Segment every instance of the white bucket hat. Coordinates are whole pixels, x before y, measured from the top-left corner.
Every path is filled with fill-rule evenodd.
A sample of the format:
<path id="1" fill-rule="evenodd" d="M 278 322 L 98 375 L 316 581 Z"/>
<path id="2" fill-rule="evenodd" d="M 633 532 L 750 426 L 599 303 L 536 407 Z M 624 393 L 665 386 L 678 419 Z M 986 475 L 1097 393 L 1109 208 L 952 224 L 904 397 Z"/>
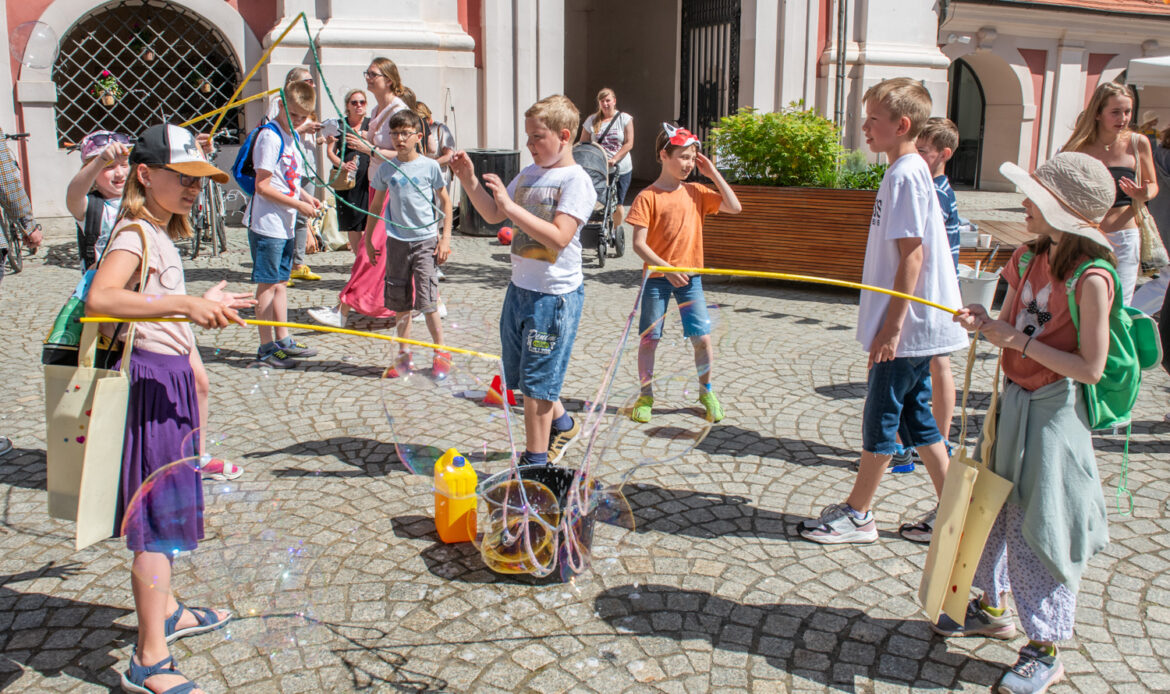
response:
<path id="1" fill-rule="evenodd" d="M 1040 166 L 1031 174 L 1013 163 L 1006 162 L 1001 165 L 1000 172 L 1020 189 L 1036 206 L 1048 224 L 1061 232 L 1075 234 L 1092 240 L 1112 251 L 1113 247 L 1099 228 L 1099 224 L 1113 204 L 1116 196 L 1115 182 L 1109 171 L 1101 161 L 1090 155 L 1076 152 L 1062 152 Z"/>

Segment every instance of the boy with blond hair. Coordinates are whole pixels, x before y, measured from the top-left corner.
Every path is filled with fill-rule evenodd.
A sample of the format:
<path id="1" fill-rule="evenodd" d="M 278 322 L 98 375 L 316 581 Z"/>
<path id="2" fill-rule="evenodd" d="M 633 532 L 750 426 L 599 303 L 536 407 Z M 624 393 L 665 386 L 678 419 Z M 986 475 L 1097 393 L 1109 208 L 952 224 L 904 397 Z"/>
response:
<path id="1" fill-rule="evenodd" d="M 945 445 L 930 409 L 931 392 L 930 365 L 932 357 L 964 348 L 967 334 L 943 312 L 919 303 L 863 290 L 860 299 L 857 338 L 868 353 L 868 390 L 862 422 L 863 449 L 859 470 L 851 492 L 844 502 L 828 506 L 817 519 L 802 522 L 798 529 L 803 538 L 823 544 L 870 543 L 878 538 L 871 506 L 880 481 L 897 447 L 899 433 L 905 446 L 916 449 L 927 468 L 937 493 L 941 492 L 948 461 Z M 928 91 L 917 81 L 899 77 L 871 87 L 864 96 L 866 115 L 862 130 L 872 151 L 886 154 L 890 164 L 879 189 L 872 216 L 862 282 L 950 306 L 960 305 L 958 284 L 929 167 L 915 149 L 916 138 L 929 117 L 932 104 Z"/>
<path id="2" fill-rule="evenodd" d="M 263 127 L 256 136 L 252 154 L 255 173 L 255 193 L 247 212 L 249 245 L 253 263 L 252 280 L 256 285 L 256 317 L 261 320 L 287 322 L 287 301 L 286 284 L 290 278 L 295 247 L 295 227 L 298 214 L 315 218 L 322 203 L 304 190 L 300 184 L 304 166 L 297 144 L 298 134 L 289 130 L 289 120 L 296 129 L 313 114 L 316 97 L 313 87 L 304 82 L 291 82 L 283 89 L 289 118 L 281 117 Z M 295 357 L 315 357 L 316 351 L 292 339 L 287 328 L 274 328 L 259 326 L 258 363 L 274 368 L 290 368 L 296 365 Z"/>
<path id="3" fill-rule="evenodd" d="M 526 145 L 534 161 L 506 186 L 496 174 L 484 174 L 482 186 L 465 151 L 456 152 L 450 165 L 475 209 L 490 224 L 510 219 L 515 232 L 511 247 L 512 276 L 499 320 L 506 388 L 518 387 L 523 394 L 526 447 L 522 463 L 557 463 L 582 429 L 567 413 L 559 398 L 580 317 L 584 298 L 580 230 L 593 211 L 597 196 L 588 174 L 573 160 L 572 147 L 580 118 L 578 110 L 566 96 L 556 95 L 541 99 L 525 112 Z"/>

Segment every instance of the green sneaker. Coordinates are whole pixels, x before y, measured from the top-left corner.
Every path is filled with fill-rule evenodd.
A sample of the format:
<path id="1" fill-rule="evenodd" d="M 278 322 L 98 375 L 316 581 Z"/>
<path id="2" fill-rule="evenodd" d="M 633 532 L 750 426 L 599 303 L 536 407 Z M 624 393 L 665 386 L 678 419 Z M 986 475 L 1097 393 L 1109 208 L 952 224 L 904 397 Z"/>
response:
<path id="1" fill-rule="evenodd" d="M 724 417 L 724 411 L 718 399 L 712 390 L 703 390 L 699 398 L 699 402 L 706 408 L 706 419 L 713 423 L 721 421 Z"/>
<path id="2" fill-rule="evenodd" d="M 654 400 L 653 396 L 642 395 L 636 401 L 632 409 L 630 416 L 633 421 L 641 423 L 646 423 L 650 421 Z"/>

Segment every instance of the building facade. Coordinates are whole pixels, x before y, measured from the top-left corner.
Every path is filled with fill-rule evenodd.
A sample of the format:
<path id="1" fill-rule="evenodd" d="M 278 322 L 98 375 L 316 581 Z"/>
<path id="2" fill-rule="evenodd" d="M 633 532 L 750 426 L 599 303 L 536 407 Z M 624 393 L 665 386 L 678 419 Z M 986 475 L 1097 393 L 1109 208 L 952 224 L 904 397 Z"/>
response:
<path id="1" fill-rule="evenodd" d="M 1124 80 L 1130 60 L 1170 54 L 1170 7 L 1159 0 L 567 0 L 392 0 L 376 3 L 336 0 L 28 0 L 7 3 L 0 20 L 3 42 L 24 22 L 40 21 L 60 38 L 60 52 L 51 68 L 0 60 L 0 126 L 32 134 L 21 153 L 38 215 L 64 216 L 63 187 L 80 164 L 65 146 L 93 128 L 135 129 L 163 117 L 183 119 L 222 104 L 295 15 L 305 12 L 308 27 L 295 27 L 245 87 L 245 95 L 279 85 L 291 66 L 313 65 L 310 42 L 317 46 L 322 66 L 319 74 L 339 102 L 347 89 L 365 86 L 361 74 L 373 57 L 384 55 L 398 63 L 404 82 L 455 132 L 459 146 L 523 149 L 523 111 L 543 95 L 564 92 L 588 115 L 600 87 L 614 88 L 620 109 L 635 116 L 634 177 L 648 179 L 658 175 L 651 144 L 662 121 L 677 121 L 702 134 L 719 117 L 744 106 L 773 111 L 799 101 L 840 122 L 845 146 L 861 148 L 862 94 L 883 79 L 905 75 L 922 81 L 934 97 L 934 112 L 957 121 L 963 137 L 950 170 L 956 184 L 987 189 L 1009 189 L 997 170 L 1003 160 L 1031 167 L 1059 150 L 1092 91 L 1101 80 Z M 1154 111 L 1170 126 L 1170 87 L 1151 86 L 1140 89 L 1138 112 Z M 257 102 L 228 117 L 240 127 L 255 125 L 264 106 Z M 98 79 L 108 67 L 120 88 L 115 99 L 102 90 Z"/>

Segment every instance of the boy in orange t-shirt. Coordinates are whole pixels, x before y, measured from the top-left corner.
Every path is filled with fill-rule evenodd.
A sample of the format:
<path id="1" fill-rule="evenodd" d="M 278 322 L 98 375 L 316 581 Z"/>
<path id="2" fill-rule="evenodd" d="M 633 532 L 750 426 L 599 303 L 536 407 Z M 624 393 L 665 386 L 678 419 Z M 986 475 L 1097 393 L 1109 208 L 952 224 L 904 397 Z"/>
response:
<path id="1" fill-rule="evenodd" d="M 699 268 L 703 266 L 702 226 L 705 215 L 721 212 L 738 214 L 742 209 L 737 197 L 709 159 L 699 152 L 699 140 L 687 130 L 664 124 L 656 139 L 656 156 L 661 165 L 661 173 L 655 182 L 637 195 L 626 221 L 633 227 L 633 249 L 646 265 Z M 676 273 L 652 273 L 643 290 L 639 326 L 640 338 L 638 364 L 641 393 L 631 413 L 632 420 L 645 423 L 650 420 L 654 400 L 652 386 L 655 352 L 662 333 L 662 320 L 672 295 L 679 306 L 684 335 L 692 340 L 701 388 L 699 400 L 704 407 L 708 421 L 719 422 L 725 414 L 711 387 L 710 376 L 712 356 L 709 321 L 700 276 Z M 718 192 L 706 186 L 684 181 L 697 166 L 700 173 L 715 183 Z"/>

